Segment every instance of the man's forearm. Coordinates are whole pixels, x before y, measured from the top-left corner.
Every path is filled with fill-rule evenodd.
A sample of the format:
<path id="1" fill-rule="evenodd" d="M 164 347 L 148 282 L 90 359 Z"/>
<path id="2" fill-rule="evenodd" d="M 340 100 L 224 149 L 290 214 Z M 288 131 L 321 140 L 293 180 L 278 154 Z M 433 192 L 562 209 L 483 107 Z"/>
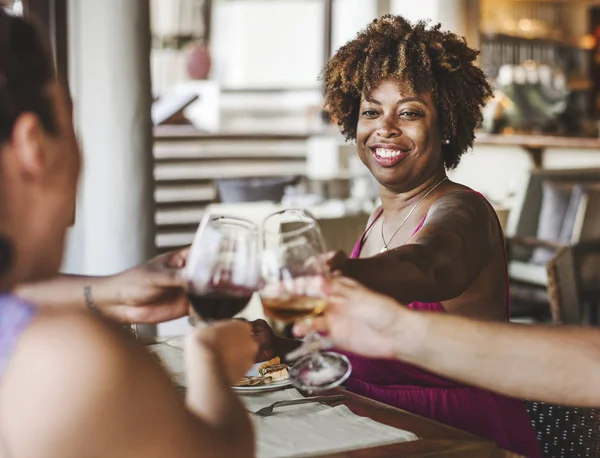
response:
<path id="1" fill-rule="evenodd" d="M 410 312 L 399 323 L 396 332 L 397 354 L 400 359 L 450 378 L 516 398 L 531 399 L 569 405 L 599 407 L 600 400 L 600 330 L 579 327 L 522 325 L 482 322 L 454 316 L 429 313 Z"/>
<path id="2" fill-rule="evenodd" d="M 65 307 L 94 309 L 97 305 L 115 302 L 114 292 L 110 286 L 110 277 L 79 276 L 77 275 L 60 275 L 58 276 L 41 282 L 22 284 L 16 288 L 16 294 L 22 298 L 44 307 L 48 307 L 65 308 Z"/>

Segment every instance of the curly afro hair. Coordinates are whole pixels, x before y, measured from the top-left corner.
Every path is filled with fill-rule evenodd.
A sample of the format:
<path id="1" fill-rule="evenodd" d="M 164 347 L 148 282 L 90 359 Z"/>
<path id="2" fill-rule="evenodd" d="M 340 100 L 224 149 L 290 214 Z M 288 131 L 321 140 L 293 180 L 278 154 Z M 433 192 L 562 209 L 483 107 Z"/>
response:
<path id="1" fill-rule="evenodd" d="M 325 107 L 333 119 L 341 128 L 347 140 L 355 140 L 361 96 L 370 94 L 383 80 L 393 79 L 401 83 L 402 87 L 418 94 L 429 92 L 436 106 L 442 135 L 451 142 L 444 147 L 445 168 L 451 169 L 457 166 L 463 153 L 473 145 L 475 128 L 482 118 L 481 109 L 492 94 L 492 90 L 482 70 L 474 64 L 479 52 L 467 46 L 465 39 L 449 32 L 440 31 L 440 23 L 428 28 L 427 22 L 420 21 L 413 25 L 401 16 L 385 15 L 375 20 L 353 40 L 342 46 L 326 65 L 321 76 L 325 91 Z"/>

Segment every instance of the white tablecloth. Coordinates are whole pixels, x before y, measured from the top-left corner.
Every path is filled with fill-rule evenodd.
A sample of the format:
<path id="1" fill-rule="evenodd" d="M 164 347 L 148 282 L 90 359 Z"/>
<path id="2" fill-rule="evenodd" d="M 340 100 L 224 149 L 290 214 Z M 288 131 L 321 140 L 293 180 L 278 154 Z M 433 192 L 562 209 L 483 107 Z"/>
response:
<path id="1" fill-rule="evenodd" d="M 257 458 L 281 458 L 304 457 L 411 441 L 419 439 L 413 433 L 388 426 L 367 418 L 355 415 L 344 405 L 333 407 L 318 403 L 276 408 L 274 414 L 269 417 L 259 417 L 251 414 L 257 438 Z M 173 338 L 148 347 L 170 374 L 175 384 L 182 386 L 186 384 L 182 338 Z M 248 410 L 254 412 L 276 401 L 301 398 L 301 394 L 293 388 L 271 392 L 239 395 Z"/>
<path id="2" fill-rule="evenodd" d="M 257 438 L 257 458 L 281 458 L 306 457 L 417 440 L 417 436 L 410 432 L 388 426 L 367 418 L 355 415 L 344 405 L 333 407 L 318 403 L 276 408 L 273 415 L 269 417 L 252 416 Z M 297 399 L 304 397 L 294 389 L 287 389 L 278 391 L 253 395 L 242 395 L 241 399 L 249 410 L 256 411 L 263 407 L 280 400 Z"/>

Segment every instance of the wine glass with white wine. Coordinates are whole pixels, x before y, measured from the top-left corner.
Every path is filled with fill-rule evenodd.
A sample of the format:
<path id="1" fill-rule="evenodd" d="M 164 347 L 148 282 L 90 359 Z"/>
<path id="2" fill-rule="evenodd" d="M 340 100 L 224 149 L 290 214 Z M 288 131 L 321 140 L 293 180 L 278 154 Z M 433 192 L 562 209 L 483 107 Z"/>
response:
<path id="1" fill-rule="evenodd" d="M 266 218 L 263 224 L 263 238 L 261 271 L 262 282 L 259 292 L 265 315 L 275 320 L 288 324 L 301 320 L 309 320 L 323 312 L 328 303 L 321 291 L 322 281 L 330 275 L 324 260 L 326 250 L 320 229 L 316 221 L 307 211 L 292 209 L 275 213 Z M 317 333 L 310 333 L 305 339 L 302 345 L 288 356 L 296 360 L 290 370 L 290 379 L 296 388 L 310 392 L 330 389 L 343 383 L 350 375 L 351 367 L 349 360 L 345 356 L 329 351 L 321 351 L 331 347 L 331 343 Z"/>

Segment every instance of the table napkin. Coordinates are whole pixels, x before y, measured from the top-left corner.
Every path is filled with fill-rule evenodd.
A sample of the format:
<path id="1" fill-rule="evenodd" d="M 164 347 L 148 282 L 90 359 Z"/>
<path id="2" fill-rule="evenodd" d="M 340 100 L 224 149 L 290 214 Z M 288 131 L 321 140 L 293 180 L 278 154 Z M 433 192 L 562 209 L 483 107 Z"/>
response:
<path id="1" fill-rule="evenodd" d="M 386 445 L 388 444 L 418 440 L 417 436 L 413 433 L 382 424 L 368 418 L 356 415 L 347 407 L 343 405 L 332 407 L 319 403 L 277 407 L 271 417 L 262 417 L 251 415 L 257 438 L 257 458 L 279 458 L 306 457 Z M 251 411 L 256 411 L 277 401 L 304 397 L 294 388 L 272 392 L 240 396 L 247 409 Z"/>

